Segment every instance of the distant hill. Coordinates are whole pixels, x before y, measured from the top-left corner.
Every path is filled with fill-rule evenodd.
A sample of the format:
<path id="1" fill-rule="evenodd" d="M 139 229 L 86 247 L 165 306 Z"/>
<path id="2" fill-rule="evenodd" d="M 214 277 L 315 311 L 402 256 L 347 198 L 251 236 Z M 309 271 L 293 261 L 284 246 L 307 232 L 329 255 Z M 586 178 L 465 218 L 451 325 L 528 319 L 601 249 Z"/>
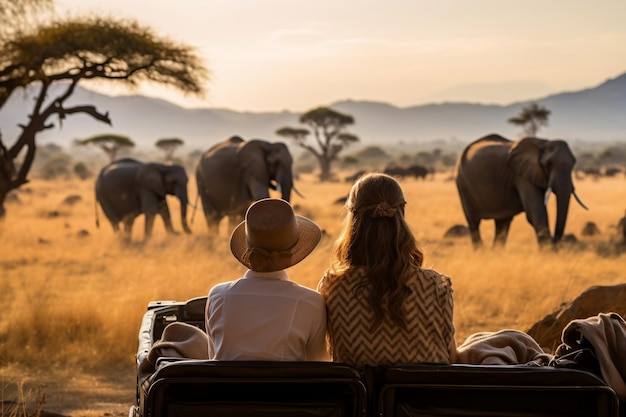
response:
<path id="1" fill-rule="evenodd" d="M 359 136 L 363 145 L 406 146 L 442 141 L 464 144 L 489 133 L 495 132 L 514 139 L 519 136 L 520 128 L 507 123 L 508 119 L 518 114 L 521 108 L 533 101 L 551 110 L 549 125 L 540 132 L 540 136 L 585 142 L 626 142 L 626 74 L 610 79 L 595 87 L 573 92 L 565 92 L 530 101 L 518 102 L 505 106 L 455 102 L 436 103 L 402 108 L 380 102 L 346 100 L 331 104 L 334 109 L 352 115 L 356 122 L 348 131 Z M 166 101 L 142 96 L 109 96 L 78 87 L 71 99 L 72 104 L 93 104 L 102 112 L 108 111 L 114 126 L 109 126 L 82 115 L 71 116 L 64 120 L 61 128 L 55 128 L 41 134 L 39 143 L 53 143 L 68 147 L 74 139 L 104 133 L 116 133 L 129 136 L 142 148 L 153 149 L 156 139 L 167 137 L 179 137 L 185 140 L 186 148 L 203 150 L 221 140 L 236 134 L 246 138 L 264 138 L 270 140 L 284 140 L 273 133 L 282 126 L 305 127 L 298 123 L 299 114 L 287 111 L 262 113 L 244 112 L 216 108 L 186 109 Z M 6 143 L 10 144 L 18 131 L 17 124 L 24 123 L 33 100 L 20 93 L 14 95 L 0 113 L 0 126 Z"/>

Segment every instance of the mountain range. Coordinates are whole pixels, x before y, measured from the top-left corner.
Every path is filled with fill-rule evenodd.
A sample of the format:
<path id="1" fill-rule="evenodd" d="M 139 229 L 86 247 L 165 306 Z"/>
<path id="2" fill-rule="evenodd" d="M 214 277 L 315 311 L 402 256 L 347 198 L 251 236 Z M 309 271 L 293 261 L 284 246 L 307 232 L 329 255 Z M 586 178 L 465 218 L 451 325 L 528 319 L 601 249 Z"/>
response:
<path id="1" fill-rule="evenodd" d="M 490 105 L 465 102 L 442 102 L 401 108 L 383 102 L 346 100 L 333 103 L 329 107 L 354 117 L 355 124 L 348 127 L 349 132 L 358 136 L 362 145 L 399 146 L 423 146 L 429 143 L 442 143 L 462 145 L 489 133 L 497 133 L 512 139 L 521 136 L 521 128 L 508 123 L 508 119 L 517 115 L 524 106 L 536 103 L 550 110 L 549 125 L 541 129 L 538 136 L 549 138 L 558 138 L 581 143 L 603 143 L 626 142 L 626 73 L 593 87 L 577 91 L 559 93 L 530 101 L 517 102 L 507 105 Z M 277 112 L 244 112 L 216 108 L 188 109 L 164 100 L 142 96 L 110 96 L 79 87 L 69 100 L 69 104 L 94 104 L 100 112 L 108 112 L 112 121 L 112 127 L 84 115 L 72 115 L 66 118 L 61 125 L 54 119 L 55 127 L 44 132 L 37 138 L 39 143 L 53 143 L 63 146 L 70 146 L 74 139 L 82 139 L 98 134 L 111 133 L 129 136 L 140 148 L 154 149 L 154 144 L 159 138 L 176 137 L 184 139 L 186 148 L 203 150 L 215 143 L 234 135 L 249 139 L 261 138 L 273 141 L 286 140 L 275 135 L 275 131 L 283 126 L 306 127 L 298 123 L 299 113 L 287 111 Z M 18 131 L 18 124 L 23 123 L 32 108 L 32 100 L 27 92 L 13 95 L 0 112 L 0 124 L 5 142 L 9 146 Z M 311 109 L 322 104 L 312 103 Z"/>

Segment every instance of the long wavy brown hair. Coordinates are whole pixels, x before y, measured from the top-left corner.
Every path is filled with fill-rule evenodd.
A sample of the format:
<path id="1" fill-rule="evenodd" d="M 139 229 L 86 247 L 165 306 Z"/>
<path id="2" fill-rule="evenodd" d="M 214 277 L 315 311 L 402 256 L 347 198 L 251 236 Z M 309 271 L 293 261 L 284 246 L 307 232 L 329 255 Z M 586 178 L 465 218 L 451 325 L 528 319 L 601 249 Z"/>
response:
<path id="1" fill-rule="evenodd" d="M 406 283 L 414 267 L 422 267 L 423 255 L 404 217 L 404 210 L 406 203 L 400 184 L 392 177 L 381 173 L 369 173 L 358 179 L 351 189 L 345 205 L 346 213 L 343 230 L 335 244 L 332 266 L 338 273 L 352 268 L 363 267 L 366 272 L 362 281 L 356 288 L 356 298 L 367 294 L 367 300 L 374 314 L 374 320 L 371 326 L 372 332 L 380 325 L 386 314 L 397 324 L 406 329 L 406 314 L 403 308 L 403 302 L 411 292 Z"/>

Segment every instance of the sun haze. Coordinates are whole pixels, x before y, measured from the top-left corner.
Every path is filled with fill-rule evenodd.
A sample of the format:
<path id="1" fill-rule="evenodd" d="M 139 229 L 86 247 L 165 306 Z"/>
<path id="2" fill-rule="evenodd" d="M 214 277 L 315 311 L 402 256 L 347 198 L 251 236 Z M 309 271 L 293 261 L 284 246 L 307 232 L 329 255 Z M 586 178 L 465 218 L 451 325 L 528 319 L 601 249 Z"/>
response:
<path id="1" fill-rule="evenodd" d="M 243 111 L 302 111 L 343 99 L 382 101 L 401 107 L 441 101 L 465 101 L 489 104 L 508 104 L 515 101 L 539 98 L 549 94 L 593 87 L 626 71 L 626 28 L 623 24 L 626 2 L 619 0 L 596 2 L 569 0 L 511 2 L 498 0 L 393 0 L 385 2 L 372 0 L 344 1 L 323 0 L 312 2 L 285 0 L 186 0 L 174 3 L 148 0 L 56 0 L 56 12 L 61 16 L 94 13 L 133 19 L 154 29 L 158 34 L 198 47 L 214 76 L 205 100 L 195 100 L 167 90 L 142 90 L 141 94 L 156 95 L 187 107 L 217 107 Z"/>

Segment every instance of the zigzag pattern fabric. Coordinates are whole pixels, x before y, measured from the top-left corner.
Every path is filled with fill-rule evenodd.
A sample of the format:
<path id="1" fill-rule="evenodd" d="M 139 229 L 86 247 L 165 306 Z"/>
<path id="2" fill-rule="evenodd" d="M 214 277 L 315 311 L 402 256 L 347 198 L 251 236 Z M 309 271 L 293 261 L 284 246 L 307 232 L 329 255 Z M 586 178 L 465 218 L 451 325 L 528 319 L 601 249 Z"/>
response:
<path id="1" fill-rule="evenodd" d="M 369 329 L 374 317 L 373 311 L 368 307 L 366 291 L 357 298 L 355 294 L 356 284 L 363 279 L 365 272 L 362 267 L 337 275 L 331 270 L 327 271 L 318 285 L 318 290 L 325 298 L 328 310 L 328 345 L 334 361 L 348 364 L 362 370 L 367 366 L 396 365 L 415 363 L 449 363 L 448 347 L 454 335 L 452 286 L 450 277 L 433 270 L 416 268 L 415 273 L 408 283 L 412 295 L 407 298 L 404 308 L 407 314 L 407 329 L 402 329 L 386 317 L 381 324 L 373 333 Z"/>

